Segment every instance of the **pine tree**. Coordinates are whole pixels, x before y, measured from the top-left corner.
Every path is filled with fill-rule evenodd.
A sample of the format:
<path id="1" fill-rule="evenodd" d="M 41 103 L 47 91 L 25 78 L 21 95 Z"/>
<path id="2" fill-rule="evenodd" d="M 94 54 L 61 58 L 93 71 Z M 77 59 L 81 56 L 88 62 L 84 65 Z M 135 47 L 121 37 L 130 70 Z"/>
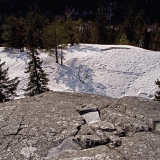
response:
<path id="1" fill-rule="evenodd" d="M 26 47 L 29 48 L 31 47 L 31 42 L 33 46 L 34 45 L 35 48 L 43 48 L 43 45 L 42 36 L 44 28 L 49 24 L 48 19 L 46 19 L 46 17 L 42 15 L 38 9 L 34 12 L 32 11 L 28 13 L 27 17 L 26 18 L 26 23 L 27 29 L 26 34 L 27 32 L 26 41 Z M 28 36 L 31 35 L 32 33 L 32 43 L 31 40 Z"/>
<path id="2" fill-rule="evenodd" d="M 80 19 L 76 20 L 72 20 L 70 17 L 65 23 L 64 26 L 66 33 L 67 36 L 69 40 L 69 42 L 71 45 L 72 46 L 79 43 L 80 42 L 80 38 L 82 33 L 81 29 L 82 25 L 82 20 Z"/>
<path id="3" fill-rule="evenodd" d="M 96 19 L 95 19 L 97 31 L 96 29 L 96 36 L 98 40 L 96 41 L 100 44 L 107 44 L 108 35 L 107 34 L 107 24 L 108 24 L 107 20 L 107 16 L 105 12 L 105 6 L 104 8 L 105 2 L 106 1 L 101 0 L 99 1 L 99 5 L 98 12 L 96 14 Z"/>
<path id="4" fill-rule="evenodd" d="M 89 21 L 88 22 L 84 23 L 86 22 L 83 23 L 82 34 L 82 43 L 91 43 L 92 44 L 97 43 L 97 33 L 96 35 L 97 31 L 97 28 L 95 22 Z"/>
<path id="5" fill-rule="evenodd" d="M 42 62 L 39 57 L 38 55 L 38 51 L 33 49 L 31 49 L 29 53 L 28 51 L 28 55 L 30 59 L 30 63 L 29 61 L 28 66 L 26 69 L 26 72 L 24 72 L 29 74 L 29 80 L 27 88 L 23 90 L 26 92 L 24 95 L 27 96 L 32 96 L 40 94 L 44 92 L 49 91 L 49 88 L 47 87 L 49 79 L 48 80 L 47 75 L 42 68 Z"/>
<path id="6" fill-rule="evenodd" d="M 135 24 L 134 28 L 135 36 L 134 35 L 137 46 L 141 47 L 142 43 L 141 45 L 141 41 L 144 42 L 145 34 L 147 30 L 147 25 L 145 16 L 145 12 L 143 10 L 139 11 L 139 12 L 135 18 Z"/>
<path id="7" fill-rule="evenodd" d="M 60 36 L 59 32 L 60 28 L 60 24 L 59 26 L 58 23 L 54 22 L 50 25 L 49 25 L 45 28 L 42 36 L 43 44 L 46 50 L 52 51 L 50 50 L 54 49 L 56 58 L 56 63 L 59 63 L 58 56 L 58 45 L 61 43 L 59 42 L 60 38 L 59 36 Z"/>
<path id="8" fill-rule="evenodd" d="M 154 30 L 153 30 L 150 32 L 151 36 L 151 46 L 150 46 L 152 50 L 160 50 L 160 32 L 158 28 L 159 28 L 159 25 L 156 25 Z"/>
<path id="9" fill-rule="evenodd" d="M 123 45 L 128 45 L 129 43 L 129 42 L 125 33 L 121 33 L 117 36 L 116 43 L 116 44 Z"/>
<path id="10" fill-rule="evenodd" d="M 56 20 L 54 21 L 49 25 L 45 28 L 42 36 L 43 44 L 45 48 L 46 49 L 50 51 L 54 49 L 56 58 L 56 63 L 59 63 L 58 54 L 58 48 L 62 49 L 65 48 L 66 45 L 65 44 L 69 43 L 69 38 L 66 32 L 67 32 L 67 28 L 66 30 L 64 23 L 59 20 Z M 57 47 L 59 46 L 64 46 L 62 47 Z"/>
<path id="11" fill-rule="evenodd" d="M 10 80 L 8 76 L 8 69 L 10 68 L 5 69 L 1 68 L 5 65 L 5 62 L 4 62 L 0 64 L 0 102 L 4 102 L 9 100 L 13 98 L 12 97 L 16 95 L 16 90 L 19 83 L 18 77 L 15 78 Z"/>
<path id="12" fill-rule="evenodd" d="M 3 25 L 3 23 L 1 19 L 0 22 L 0 47 L 2 47 L 4 42 L 4 40 L 2 38 L 2 33 L 4 32 Z"/>
<path id="13" fill-rule="evenodd" d="M 155 100 L 156 100 L 160 101 L 160 91 L 157 91 L 155 96 Z M 160 82 L 157 78 L 157 81 L 155 81 L 155 84 L 158 85 L 159 89 L 160 87 Z"/>
<path id="14" fill-rule="evenodd" d="M 5 22 L 3 26 L 4 32 L 2 34 L 2 38 L 4 41 L 4 46 L 6 47 L 10 47 L 20 49 L 20 51 L 23 51 L 24 46 L 25 42 L 26 32 L 26 26 L 25 22 L 26 23 L 24 18 L 20 17 L 21 18 L 18 18 L 14 16 L 10 16 L 5 19 Z"/>
<path id="15" fill-rule="evenodd" d="M 24 95 L 28 96 L 32 96 L 40 94 L 44 92 L 49 91 L 49 88 L 47 87 L 49 79 L 48 80 L 47 75 L 42 68 L 42 62 L 39 57 L 39 55 L 37 49 L 41 44 L 41 37 L 39 37 L 40 32 L 42 28 L 41 28 L 42 26 L 38 24 L 37 19 L 36 17 L 35 20 L 32 20 L 32 18 L 30 24 L 28 27 L 28 33 L 26 39 L 26 46 L 28 50 L 29 50 L 28 55 L 30 59 L 29 63 L 25 73 L 28 73 L 29 75 L 29 81 L 26 89 L 24 89 L 25 93 Z"/>
<path id="16" fill-rule="evenodd" d="M 134 29 L 135 25 L 135 16 L 134 12 L 130 9 L 129 13 L 128 13 L 126 18 L 125 19 L 124 23 L 120 25 L 120 30 L 122 31 L 120 31 L 122 34 L 125 33 L 129 42 L 132 44 L 135 44 L 135 33 Z"/>

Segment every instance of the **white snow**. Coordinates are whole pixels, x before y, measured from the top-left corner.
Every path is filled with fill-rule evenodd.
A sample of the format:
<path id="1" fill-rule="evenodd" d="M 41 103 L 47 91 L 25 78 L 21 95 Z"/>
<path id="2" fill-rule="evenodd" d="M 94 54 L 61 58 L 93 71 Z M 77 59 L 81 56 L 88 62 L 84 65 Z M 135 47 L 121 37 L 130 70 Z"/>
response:
<path id="1" fill-rule="evenodd" d="M 40 56 L 43 60 L 43 68 L 49 75 L 50 82 L 49 83 L 49 88 L 55 91 L 82 92 L 95 94 L 118 98 L 125 96 L 139 96 L 149 98 L 153 98 L 155 93 L 158 89 L 157 85 L 155 85 L 155 81 L 160 78 L 160 51 L 151 51 L 127 45 L 107 45 L 79 44 L 79 45 L 71 47 L 64 51 L 64 65 L 60 65 L 55 63 L 55 57 L 50 55 L 47 53 L 40 51 Z M 19 77 L 20 81 L 17 92 L 18 96 L 17 98 L 22 98 L 24 93 L 22 89 L 26 88 L 28 75 L 24 72 L 27 65 L 28 59 L 25 51 L 21 53 L 15 49 L 11 50 L 0 47 L 0 56 L 1 62 L 6 61 L 5 67 L 9 67 L 9 74 L 10 78 Z"/>

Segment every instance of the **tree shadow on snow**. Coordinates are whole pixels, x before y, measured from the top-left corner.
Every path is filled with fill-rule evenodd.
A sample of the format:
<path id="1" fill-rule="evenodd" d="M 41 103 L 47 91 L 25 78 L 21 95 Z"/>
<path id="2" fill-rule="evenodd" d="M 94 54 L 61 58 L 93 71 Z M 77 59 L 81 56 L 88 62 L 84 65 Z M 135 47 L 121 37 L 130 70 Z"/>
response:
<path id="1" fill-rule="evenodd" d="M 86 65 L 83 65 L 79 63 L 77 58 L 75 58 L 66 65 L 68 66 L 60 66 L 58 70 L 57 69 L 57 73 L 55 76 L 57 84 L 58 83 L 63 83 L 71 89 L 71 90 L 75 92 L 90 93 L 95 94 L 106 95 L 105 91 L 106 87 L 103 84 L 99 83 L 94 83 L 93 79 L 94 71 Z"/>

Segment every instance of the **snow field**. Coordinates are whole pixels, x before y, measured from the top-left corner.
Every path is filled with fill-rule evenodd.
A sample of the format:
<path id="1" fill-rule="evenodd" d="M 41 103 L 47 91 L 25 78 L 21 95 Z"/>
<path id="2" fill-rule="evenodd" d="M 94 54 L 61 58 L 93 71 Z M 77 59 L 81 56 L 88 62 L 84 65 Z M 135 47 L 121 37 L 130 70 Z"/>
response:
<path id="1" fill-rule="evenodd" d="M 65 64 L 61 65 L 55 63 L 55 57 L 51 56 L 47 53 L 40 51 L 40 56 L 43 60 L 43 67 L 46 72 L 49 76 L 49 87 L 51 90 L 58 91 L 89 93 L 108 96 L 118 98 L 125 96 L 139 96 L 149 98 L 153 98 L 155 93 L 158 89 L 154 82 L 156 79 L 160 79 L 160 52 L 150 51 L 135 47 L 127 45 L 102 45 L 84 44 L 80 44 L 72 47 L 68 47 L 68 49 L 63 51 L 65 53 L 63 63 Z M 6 61 L 5 67 L 9 67 L 9 74 L 10 78 L 19 77 L 20 81 L 17 92 L 18 95 L 17 99 L 23 97 L 23 89 L 27 86 L 28 76 L 24 71 L 27 66 L 28 59 L 25 51 L 20 54 L 19 50 L 13 50 L 5 49 L 1 47 L 0 50 L 0 56 L 1 62 Z"/>

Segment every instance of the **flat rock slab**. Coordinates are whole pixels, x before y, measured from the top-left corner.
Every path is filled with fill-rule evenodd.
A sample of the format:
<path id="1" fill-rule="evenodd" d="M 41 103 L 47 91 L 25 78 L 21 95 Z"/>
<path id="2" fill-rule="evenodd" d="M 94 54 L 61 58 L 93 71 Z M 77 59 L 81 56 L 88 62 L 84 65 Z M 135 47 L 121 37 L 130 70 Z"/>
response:
<path id="1" fill-rule="evenodd" d="M 100 122 L 101 120 L 99 116 L 99 112 L 97 111 L 93 111 L 95 112 L 90 112 L 83 114 L 82 115 L 82 116 L 85 120 L 87 124 L 91 124 L 96 122 Z"/>

